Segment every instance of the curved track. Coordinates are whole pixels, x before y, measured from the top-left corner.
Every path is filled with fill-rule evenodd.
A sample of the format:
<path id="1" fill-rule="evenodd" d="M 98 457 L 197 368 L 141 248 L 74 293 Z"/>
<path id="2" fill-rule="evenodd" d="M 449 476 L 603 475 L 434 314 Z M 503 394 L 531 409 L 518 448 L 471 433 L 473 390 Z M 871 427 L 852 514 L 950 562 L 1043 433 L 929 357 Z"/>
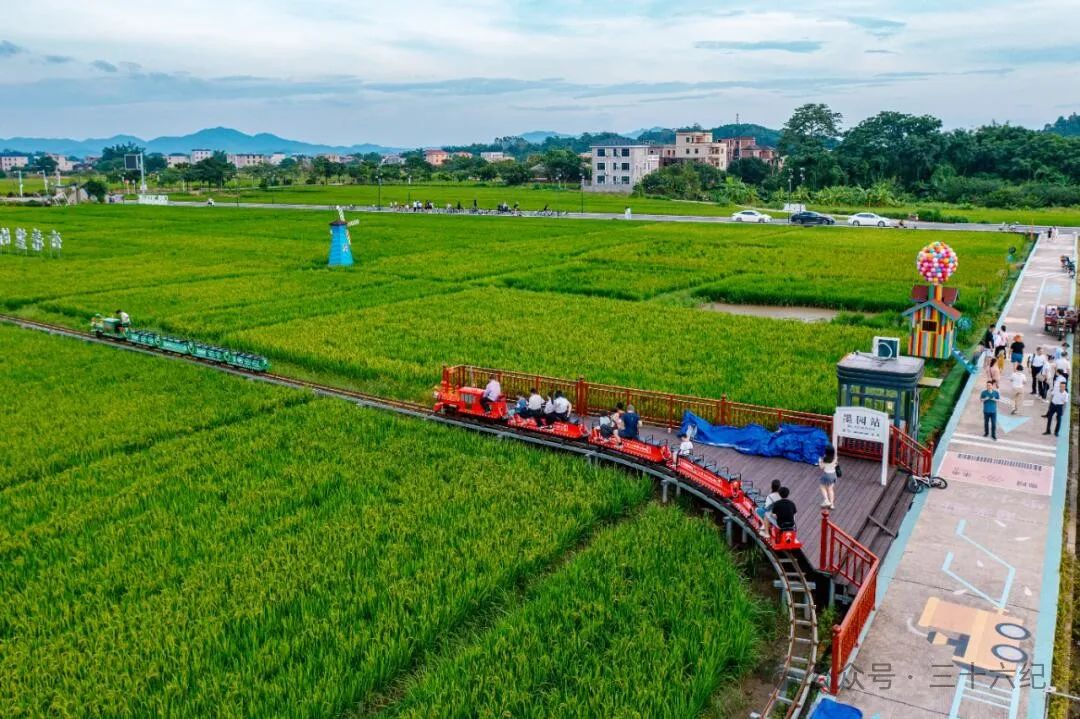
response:
<path id="1" fill-rule="evenodd" d="M 660 482 L 666 502 L 669 490 L 687 493 L 718 512 L 726 525 L 731 524 L 738 528 L 745 539 L 752 539 L 769 561 L 777 576 L 784 609 L 788 617 L 787 651 L 777 675 L 777 683 L 765 706 L 750 717 L 797 717 L 805 704 L 811 686 L 818 645 L 816 611 L 810 585 L 796 553 L 776 551 L 747 523 L 741 514 L 712 492 L 687 481 L 668 467 L 639 462 L 629 456 L 599 447 L 558 440 L 549 436 L 431 412 L 430 408 L 417 403 L 389 399 L 351 390 L 271 373 L 256 373 L 185 355 L 179 355 L 102 338 L 63 326 L 1 314 L 0 320 L 21 327 L 149 355 L 166 356 L 173 359 L 212 367 L 217 370 L 254 380 L 311 391 L 319 395 L 349 401 L 361 406 L 375 408 L 512 439 L 580 455 L 591 461 L 602 461 L 655 478 Z"/>

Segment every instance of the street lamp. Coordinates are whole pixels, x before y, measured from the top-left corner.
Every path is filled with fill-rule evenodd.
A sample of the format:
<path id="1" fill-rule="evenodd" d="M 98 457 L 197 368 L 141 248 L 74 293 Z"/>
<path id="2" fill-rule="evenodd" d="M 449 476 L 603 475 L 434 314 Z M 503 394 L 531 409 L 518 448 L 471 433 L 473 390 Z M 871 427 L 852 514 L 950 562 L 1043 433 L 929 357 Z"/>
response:
<path id="1" fill-rule="evenodd" d="M 381 172 L 377 172 L 378 196 L 377 207 L 381 212 L 381 191 L 382 185 Z"/>

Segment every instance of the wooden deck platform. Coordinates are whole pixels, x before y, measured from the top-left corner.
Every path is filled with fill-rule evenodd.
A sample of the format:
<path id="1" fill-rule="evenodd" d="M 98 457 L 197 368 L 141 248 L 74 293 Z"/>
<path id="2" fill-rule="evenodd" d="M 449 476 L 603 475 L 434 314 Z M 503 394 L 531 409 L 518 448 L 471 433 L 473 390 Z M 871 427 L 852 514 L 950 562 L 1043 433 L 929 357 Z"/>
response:
<path id="1" fill-rule="evenodd" d="M 880 462 L 841 457 L 842 476 L 836 484 L 836 508 L 830 511 L 830 519 L 883 560 L 914 497 L 904 489 L 907 473 L 892 469 L 884 488 L 880 483 Z M 817 466 L 776 458 L 746 455 L 732 449 L 713 447 L 697 443 L 694 451 L 709 461 L 742 475 L 744 481 L 752 482 L 763 494 L 767 494 L 772 480 L 779 479 L 789 490 L 798 510 L 796 517 L 798 533 L 804 547 L 804 553 L 812 566 L 817 569 L 820 559 L 821 496 L 818 483 L 820 472 Z M 642 435 L 666 442 L 675 442 L 674 436 L 661 429 L 643 426 Z"/>

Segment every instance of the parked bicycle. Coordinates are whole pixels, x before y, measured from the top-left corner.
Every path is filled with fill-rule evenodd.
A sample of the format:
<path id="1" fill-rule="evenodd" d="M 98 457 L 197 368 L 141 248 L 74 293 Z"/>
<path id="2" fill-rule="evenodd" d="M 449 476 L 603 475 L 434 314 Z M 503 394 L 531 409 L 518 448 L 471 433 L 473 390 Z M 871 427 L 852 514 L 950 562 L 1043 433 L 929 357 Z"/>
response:
<path id="1" fill-rule="evenodd" d="M 914 474 L 910 474 L 906 484 L 906 489 L 912 493 L 917 494 L 928 488 L 934 488 L 943 489 L 947 488 L 948 484 L 944 478 L 935 475 L 925 476 Z"/>

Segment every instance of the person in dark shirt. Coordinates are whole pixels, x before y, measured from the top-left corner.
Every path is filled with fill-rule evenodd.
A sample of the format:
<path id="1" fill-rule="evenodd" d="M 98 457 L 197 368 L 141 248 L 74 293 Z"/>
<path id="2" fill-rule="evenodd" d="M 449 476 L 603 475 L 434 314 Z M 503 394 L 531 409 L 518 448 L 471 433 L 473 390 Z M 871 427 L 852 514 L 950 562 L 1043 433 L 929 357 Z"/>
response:
<path id="1" fill-rule="evenodd" d="M 795 515 L 797 511 L 795 503 L 789 499 L 790 490 L 786 487 L 781 487 L 779 490 L 780 499 L 772 503 L 769 510 L 772 514 L 775 520 L 777 527 L 781 530 L 791 530 L 795 528 Z"/>
<path id="2" fill-rule="evenodd" d="M 640 417 L 637 413 L 632 403 L 622 415 L 623 428 L 619 433 L 622 438 L 627 439 L 638 439 L 638 429 L 640 421 Z"/>

